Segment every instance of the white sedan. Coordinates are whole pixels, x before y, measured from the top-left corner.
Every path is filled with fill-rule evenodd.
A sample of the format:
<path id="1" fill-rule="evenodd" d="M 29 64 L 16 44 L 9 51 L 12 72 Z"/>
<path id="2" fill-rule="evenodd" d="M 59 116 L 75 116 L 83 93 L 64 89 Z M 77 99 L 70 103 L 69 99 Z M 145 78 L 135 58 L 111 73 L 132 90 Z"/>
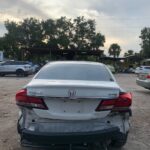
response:
<path id="1" fill-rule="evenodd" d="M 141 67 L 137 67 L 135 70 L 136 75 L 137 74 L 144 73 L 150 73 L 150 66 L 139 66 Z"/>
<path id="2" fill-rule="evenodd" d="M 24 146 L 39 147 L 51 146 L 51 144 L 76 144 L 80 143 L 96 145 L 95 143 L 100 143 L 105 141 L 107 144 L 111 144 L 112 146 L 121 147 L 126 143 L 127 137 L 129 130 L 129 118 L 131 115 L 131 111 L 130 107 L 132 102 L 132 98 L 131 94 L 126 92 L 120 88 L 111 72 L 104 64 L 92 62 L 72 61 L 61 61 L 59 62 L 51 62 L 44 66 L 35 76 L 29 84 L 28 84 L 16 94 L 16 102 L 21 111 L 18 123 L 18 131 L 21 137 L 21 144 Z"/>
<path id="3" fill-rule="evenodd" d="M 137 86 L 138 85 L 146 89 L 149 89 L 150 91 L 150 73 L 141 73 L 137 76 L 139 77 L 136 79 Z"/>

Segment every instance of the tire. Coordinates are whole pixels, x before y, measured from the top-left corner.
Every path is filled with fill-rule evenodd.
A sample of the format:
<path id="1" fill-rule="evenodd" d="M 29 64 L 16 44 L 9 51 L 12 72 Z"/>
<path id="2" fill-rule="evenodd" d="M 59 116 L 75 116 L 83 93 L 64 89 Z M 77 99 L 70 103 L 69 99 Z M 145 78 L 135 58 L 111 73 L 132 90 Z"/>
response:
<path id="1" fill-rule="evenodd" d="M 4 73 L 0 73 L 0 76 L 3 77 L 6 75 Z"/>
<path id="2" fill-rule="evenodd" d="M 28 74 L 24 74 L 24 77 L 28 77 Z"/>
<path id="3" fill-rule="evenodd" d="M 24 71 L 25 70 L 19 69 L 17 70 L 16 71 L 16 75 L 19 77 L 25 76 L 26 75 Z"/>
<path id="4" fill-rule="evenodd" d="M 20 123 L 21 119 L 23 119 L 23 116 L 21 114 L 17 122 L 17 130 L 20 135 L 22 132 L 21 126 Z"/>
<path id="5" fill-rule="evenodd" d="M 126 144 L 128 136 L 128 132 L 127 134 L 125 134 L 119 133 L 121 134 L 117 134 L 119 135 L 113 139 L 112 140 L 110 146 L 114 148 L 121 148 L 122 147 Z"/>
<path id="6" fill-rule="evenodd" d="M 21 133 L 21 127 L 19 123 L 19 120 L 17 123 L 17 131 L 20 135 Z"/>

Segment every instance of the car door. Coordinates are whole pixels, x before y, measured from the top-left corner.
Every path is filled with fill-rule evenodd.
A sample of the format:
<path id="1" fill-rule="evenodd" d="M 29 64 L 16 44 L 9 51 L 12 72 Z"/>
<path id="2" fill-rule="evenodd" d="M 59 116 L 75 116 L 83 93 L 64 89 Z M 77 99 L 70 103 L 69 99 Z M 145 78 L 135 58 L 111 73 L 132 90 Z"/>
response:
<path id="1" fill-rule="evenodd" d="M 13 61 L 7 61 L 7 63 L 6 61 L 4 65 L 5 67 L 4 68 L 5 72 L 11 73 L 15 72 L 15 62 Z"/>
<path id="2" fill-rule="evenodd" d="M 1 64 L 0 62 L 0 73 L 5 72 L 5 66 L 3 61 Z"/>

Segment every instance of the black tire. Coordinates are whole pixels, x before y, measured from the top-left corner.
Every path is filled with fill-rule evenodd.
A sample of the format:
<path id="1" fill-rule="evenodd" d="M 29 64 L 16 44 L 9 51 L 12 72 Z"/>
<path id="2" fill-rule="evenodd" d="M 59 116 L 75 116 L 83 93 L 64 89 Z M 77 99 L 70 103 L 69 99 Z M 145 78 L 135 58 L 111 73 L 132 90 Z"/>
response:
<path id="1" fill-rule="evenodd" d="M 19 77 L 25 76 L 26 75 L 24 71 L 25 70 L 19 69 L 17 70 L 16 71 L 16 75 Z"/>
<path id="2" fill-rule="evenodd" d="M 126 134 L 119 133 L 121 134 L 117 134 L 119 135 L 113 139 L 112 138 L 111 145 L 110 146 L 114 148 L 120 148 L 124 146 L 126 144 L 128 136 L 128 133 Z"/>
<path id="3" fill-rule="evenodd" d="M 24 77 L 28 77 L 28 74 L 24 74 Z"/>
<path id="4" fill-rule="evenodd" d="M 0 76 L 3 77 L 6 75 L 4 73 L 0 73 Z"/>
<path id="5" fill-rule="evenodd" d="M 20 123 L 21 119 L 23 119 L 23 116 L 21 115 L 18 120 L 17 123 L 17 130 L 20 135 L 22 132 L 22 131 Z"/>
<path id="6" fill-rule="evenodd" d="M 17 130 L 20 135 L 21 133 L 21 127 L 19 123 L 19 120 L 17 123 Z"/>

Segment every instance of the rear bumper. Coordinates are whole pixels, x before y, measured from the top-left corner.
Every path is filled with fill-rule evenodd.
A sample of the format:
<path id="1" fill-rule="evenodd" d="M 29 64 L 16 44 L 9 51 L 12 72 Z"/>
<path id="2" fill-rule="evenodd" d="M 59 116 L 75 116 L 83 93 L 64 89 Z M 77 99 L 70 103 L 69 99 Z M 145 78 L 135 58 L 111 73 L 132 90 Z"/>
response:
<path id="1" fill-rule="evenodd" d="M 137 85 L 141 86 L 145 88 L 150 89 L 150 81 L 137 79 L 136 81 Z"/>
<path id="2" fill-rule="evenodd" d="M 22 145 L 27 146 L 31 146 L 29 143 L 32 143 L 32 146 L 39 145 L 47 146 L 51 144 L 73 144 L 86 142 L 89 143 L 99 141 L 97 142 L 106 141 L 104 140 L 115 138 L 116 135 L 117 137 L 120 132 L 119 133 L 119 128 L 115 127 L 113 127 L 99 131 L 90 132 L 72 133 L 44 133 L 29 131 L 25 129 L 21 131 L 23 132 L 21 133 L 22 141 Z"/>

